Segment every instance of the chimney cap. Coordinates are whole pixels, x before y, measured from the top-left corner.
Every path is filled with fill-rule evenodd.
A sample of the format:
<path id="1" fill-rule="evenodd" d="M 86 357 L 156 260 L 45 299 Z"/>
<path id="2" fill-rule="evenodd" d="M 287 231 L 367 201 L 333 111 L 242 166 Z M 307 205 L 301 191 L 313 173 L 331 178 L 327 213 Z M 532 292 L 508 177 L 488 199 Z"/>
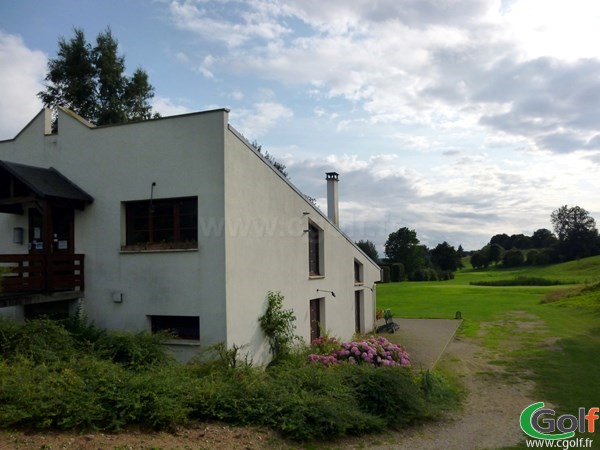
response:
<path id="1" fill-rule="evenodd" d="M 330 180 L 339 181 L 339 174 L 336 172 L 327 172 L 326 175 L 326 180 Z"/>

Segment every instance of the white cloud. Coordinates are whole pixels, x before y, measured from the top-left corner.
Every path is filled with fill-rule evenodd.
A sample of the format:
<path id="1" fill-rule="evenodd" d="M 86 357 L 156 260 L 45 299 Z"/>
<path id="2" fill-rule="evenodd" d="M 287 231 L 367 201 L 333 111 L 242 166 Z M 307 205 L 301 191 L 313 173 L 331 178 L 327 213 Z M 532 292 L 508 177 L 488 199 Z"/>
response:
<path id="1" fill-rule="evenodd" d="M 152 107 L 154 111 L 159 113 L 162 117 L 184 114 L 191 112 L 193 110 L 184 105 L 175 103 L 175 101 L 171 99 L 159 96 L 154 96 L 152 103 Z"/>
<path id="2" fill-rule="evenodd" d="M 44 88 L 42 82 L 45 75 L 47 60 L 45 54 L 40 51 L 29 49 L 20 37 L 0 31 L 0 139 L 6 139 L 13 138 L 33 117 L 43 107 L 41 102 L 35 95 Z"/>
<path id="3" fill-rule="evenodd" d="M 230 117 L 231 123 L 250 140 L 254 140 L 263 136 L 281 121 L 293 117 L 293 111 L 285 106 L 275 102 L 259 102 L 251 109 L 237 109 L 231 112 Z"/>

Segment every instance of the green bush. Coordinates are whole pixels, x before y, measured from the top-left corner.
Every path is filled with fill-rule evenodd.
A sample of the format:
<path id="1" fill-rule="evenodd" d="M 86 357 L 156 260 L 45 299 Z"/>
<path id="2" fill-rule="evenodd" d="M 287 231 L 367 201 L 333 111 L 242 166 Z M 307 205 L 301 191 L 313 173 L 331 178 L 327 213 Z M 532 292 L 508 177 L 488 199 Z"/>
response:
<path id="1" fill-rule="evenodd" d="M 436 405 L 439 399 L 430 392 L 443 392 L 436 383 L 434 390 L 423 388 L 424 382 L 413 376 L 408 369 L 378 368 L 343 363 L 329 368 L 307 363 L 308 348 L 295 347 L 267 369 L 256 368 L 235 348 L 227 349 L 223 344 L 212 348 L 212 358 L 199 358 L 186 365 L 178 365 L 165 356 L 158 337 L 142 333 L 100 332 L 88 323 L 66 324 L 37 319 L 22 325 L 0 319 L 0 428 L 24 427 L 32 429 L 119 430 L 129 425 L 160 429 L 171 428 L 195 419 L 215 419 L 237 424 L 267 426 L 294 440 L 318 440 L 382 430 L 386 426 L 396 427 L 432 416 L 426 404 Z"/>
<path id="2" fill-rule="evenodd" d="M 390 283 L 391 279 L 390 268 L 389 266 L 381 266 L 382 270 L 382 282 L 385 283 Z"/>
<path id="3" fill-rule="evenodd" d="M 363 410 L 384 420 L 387 426 L 397 428 L 420 419 L 428 417 L 426 405 L 423 395 L 416 382 L 410 369 L 401 367 L 389 367 L 373 369 L 367 366 L 355 366 L 356 370 L 348 372 L 346 381 L 352 386 L 360 406 Z"/>
<path id="4" fill-rule="evenodd" d="M 140 332 L 116 332 L 106 333 L 100 336 L 99 340 L 95 343 L 97 351 L 101 357 L 119 364 L 127 368 L 137 370 L 168 365 L 174 362 L 173 358 L 169 356 L 163 344 L 170 336 L 169 334 L 161 333 L 154 334 L 146 331 Z"/>
<path id="5" fill-rule="evenodd" d="M 394 282 L 398 282 L 405 281 L 406 277 L 405 266 L 401 263 L 393 263 L 391 266 L 391 281 Z"/>
<path id="6" fill-rule="evenodd" d="M 560 285 L 565 283 L 559 280 L 549 280 L 544 278 L 538 277 L 524 277 L 522 276 L 511 279 L 502 280 L 480 281 L 474 281 L 470 282 L 471 285 L 482 286 L 551 286 Z"/>

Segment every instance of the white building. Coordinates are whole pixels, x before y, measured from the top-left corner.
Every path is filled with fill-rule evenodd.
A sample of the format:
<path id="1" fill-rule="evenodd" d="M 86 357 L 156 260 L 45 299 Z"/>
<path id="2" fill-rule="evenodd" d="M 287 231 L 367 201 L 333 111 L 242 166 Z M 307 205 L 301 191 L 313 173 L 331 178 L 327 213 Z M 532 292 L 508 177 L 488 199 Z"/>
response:
<path id="1" fill-rule="evenodd" d="M 217 343 L 244 345 L 256 363 L 269 360 L 268 347 L 257 320 L 265 312 L 267 291 L 279 291 L 285 296 L 284 307 L 296 313 L 296 332 L 307 341 L 319 335 L 319 327 L 341 338 L 350 338 L 355 331 L 370 332 L 374 327 L 375 282 L 380 280 L 380 269 L 337 226 L 337 173 L 327 173 L 329 218 L 311 203 L 228 124 L 228 110 L 222 109 L 121 125 L 95 127 L 66 109 L 58 111 L 58 132 L 52 134 L 50 110 L 42 110 L 14 139 L 0 142 L 0 264 L 12 272 L 4 274 L 0 306 L 0 314 L 22 319 L 42 314 L 66 315 L 82 302 L 88 317 L 101 327 L 120 330 L 174 330 L 180 338 L 173 341 L 173 349 L 185 360 L 201 346 Z"/>

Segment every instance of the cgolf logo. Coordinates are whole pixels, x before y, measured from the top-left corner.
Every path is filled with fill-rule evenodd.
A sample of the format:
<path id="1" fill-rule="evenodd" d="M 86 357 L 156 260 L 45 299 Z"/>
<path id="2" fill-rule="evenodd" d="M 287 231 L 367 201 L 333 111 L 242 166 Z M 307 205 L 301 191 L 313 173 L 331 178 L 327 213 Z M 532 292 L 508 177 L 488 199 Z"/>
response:
<path id="1" fill-rule="evenodd" d="M 595 429 L 595 424 L 599 417 L 600 408 L 596 407 L 589 408 L 587 412 L 585 408 L 579 408 L 577 416 L 569 414 L 562 415 L 555 419 L 555 410 L 548 408 L 544 408 L 544 402 L 539 402 L 530 405 L 523 410 L 520 416 L 520 426 L 524 433 L 531 437 L 536 439 L 555 440 L 562 440 L 574 438 L 576 430 L 581 433 L 587 432 L 594 433 Z"/>

